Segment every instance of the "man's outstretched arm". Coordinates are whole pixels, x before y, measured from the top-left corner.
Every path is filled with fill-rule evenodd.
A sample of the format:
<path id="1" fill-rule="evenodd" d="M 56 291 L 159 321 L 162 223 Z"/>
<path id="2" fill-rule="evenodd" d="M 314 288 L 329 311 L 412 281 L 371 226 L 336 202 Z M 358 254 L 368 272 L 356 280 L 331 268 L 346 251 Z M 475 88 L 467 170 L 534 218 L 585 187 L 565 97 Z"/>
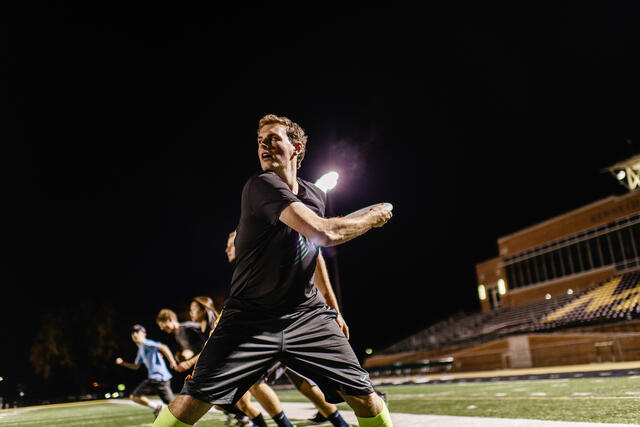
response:
<path id="1" fill-rule="evenodd" d="M 132 363 L 124 361 L 122 358 L 118 357 L 115 362 L 118 365 L 123 366 L 129 369 L 134 370 L 138 370 L 142 364 L 138 363 Z"/>
<path id="2" fill-rule="evenodd" d="M 373 228 L 381 227 L 391 218 L 392 213 L 381 204 L 373 207 L 370 211 L 357 217 L 345 218 L 341 217 L 325 218 L 319 216 L 301 202 L 293 202 L 283 209 L 279 217 L 280 221 L 303 235 L 316 244 L 323 247 L 334 246 L 344 243 L 361 235 Z"/>

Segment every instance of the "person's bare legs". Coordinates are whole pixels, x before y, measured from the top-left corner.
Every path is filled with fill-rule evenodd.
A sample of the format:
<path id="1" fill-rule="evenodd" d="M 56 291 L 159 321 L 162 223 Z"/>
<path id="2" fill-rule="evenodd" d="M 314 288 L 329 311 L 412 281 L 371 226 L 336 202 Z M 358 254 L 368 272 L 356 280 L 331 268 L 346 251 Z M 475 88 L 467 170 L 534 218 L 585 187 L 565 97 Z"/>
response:
<path id="1" fill-rule="evenodd" d="M 184 423 L 192 425 L 196 423 L 200 418 L 206 414 L 213 405 L 199 400 L 187 395 L 178 395 L 169 405 L 169 409 L 175 418 Z"/>
<path id="2" fill-rule="evenodd" d="M 345 401 L 353 410 L 357 417 L 374 417 L 381 413 L 385 405 L 383 400 L 375 393 L 368 394 L 370 395 L 356 396 L 341 395 Z"/>
<path id="3" fill-rule="evenodd" d="M 314 404 L 322 416 L 326 418 L 333 414 L 337 411 L 337 407 L 330 403 L 326 402 L 324 395 L 318 386 L 312 386 L 308 381 L 303 381 L 298 389 L 298 390 Z"/>
<path id="4" fill-rule="evenodd" d="M 260 382 L 253 385 L 249 390 L 250 392 L 267 412 L 271 417 L 278 415 L 282 410 L 282 406 L 280 401 L 276 393 L 271 387 L 264 383 Z"/>
<path id="5" fill-rule="evenodd" d="M 148 398 L 145 396 L 135 396 L 131 395 L 129 399 L 141 405 L 143 405 L 156 410 L 156 406 L 152 405 Z"/>
<path id="6" fill-rule="evenodd" d="M 253 419 L 258 416 L 262 412 L 255 405 L 251 403 L 251 396 L 249 392 L 246 392 L 237 403 L 238 408 L 246 415 L 251 419 Z"/>

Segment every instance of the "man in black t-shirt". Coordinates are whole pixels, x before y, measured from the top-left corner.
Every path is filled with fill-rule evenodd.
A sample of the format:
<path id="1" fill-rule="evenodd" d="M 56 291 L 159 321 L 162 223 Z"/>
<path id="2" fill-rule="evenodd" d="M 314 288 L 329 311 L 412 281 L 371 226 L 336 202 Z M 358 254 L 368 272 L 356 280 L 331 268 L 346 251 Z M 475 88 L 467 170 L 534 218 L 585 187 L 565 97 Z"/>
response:
<path id="1" fill-rule="evenodd" d="M 206 341 L 207 337 L 202 331 L 199 323 L 190 321 L 184 322 L 179 322 L 176 313 L 172 310 L 164 308 L 160 311 L 156 318 L 156 322 L 159 328 L 164 332 L 173 335 L 180 348 L 176 355 L 176 361 L 181 362 L 189 360 L 200 353 L 203 348 Z"/>
<path id="2" fill-rule="evenodd" d="M 262 171 L 249 179 L 243 188 L 240 220 L 235 241 L 236 262 L 229 295 L 217 326 L 202 352 L 191 378 L 187 379 L 181 394 L 160 415 L 153 426 L 191 426 L 206 413 L 212 405 L 234 403 L 276 360 L 314 381 L 323 392 L 328 402 L 336 403 L 345 400 L 353 409 L 361 426 L 392 427 L 391 418 L 384 402 L 375 392 L 368 374 L 360 365 L 347 340 L 336 322 L 337 312 L 326 304 L 313 282 L 318 247 L 342 244 L 374 228 L 383 226 L 391 217 L 391 212 L 380 204 L 360 216 L 349 218 L 324 218 L 326 195 L 311 183 L 297 177 L 297 170 L 304 156 L 307 138 L 300 126 L 283 117 L 271 115 L 261 118 L 258 129 L 258 155 Z"/>

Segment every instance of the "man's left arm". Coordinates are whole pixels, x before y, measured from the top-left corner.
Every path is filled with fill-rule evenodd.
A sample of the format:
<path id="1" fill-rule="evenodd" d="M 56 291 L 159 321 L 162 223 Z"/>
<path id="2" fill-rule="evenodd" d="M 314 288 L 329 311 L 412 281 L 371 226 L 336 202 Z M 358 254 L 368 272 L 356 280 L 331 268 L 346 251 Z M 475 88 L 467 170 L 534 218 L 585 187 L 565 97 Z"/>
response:
<path id="1" fill-rule="evenodd" d="M 340 309 L 334 292 L 331 285 L 325 260 L 320 250 L 319 249 L 314 275 L 315 285 L 323 296 L 327 304 L 338 311 L 338 316 L 336 320 L 343 332 L 346 338 L 349 339 L 349 329 L 344 319 L 340 313 Z"/>
<path id="2" fill-rule="evenodd" d="M 160 343 L 158 346 L 158 350 L 162 353 L 169 362 L 170 368 L 174 370 L 176 370 L 177 365 L 173 355 L 170 350 L 169 347 L 164 344 Z"/>

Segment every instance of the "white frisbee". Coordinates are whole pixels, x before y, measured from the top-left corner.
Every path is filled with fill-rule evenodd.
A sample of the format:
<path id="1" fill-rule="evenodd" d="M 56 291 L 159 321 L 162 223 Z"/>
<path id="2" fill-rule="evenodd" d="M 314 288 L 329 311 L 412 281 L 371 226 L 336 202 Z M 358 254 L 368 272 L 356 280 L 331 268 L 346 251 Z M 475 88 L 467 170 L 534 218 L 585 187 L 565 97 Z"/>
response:
<path id="1" fill-rule="evenodd" d="M 384 209 L 391 211 L 393 210 L 393 206 L 391 203 L 385 202 L 383 203 L 377 203 L 352 212 L 345 216 L 346 218 L 358 216 L 363 214 L 367 212 L 372 209 L 372 208 L 381 204 L 383 205 Z"/>

